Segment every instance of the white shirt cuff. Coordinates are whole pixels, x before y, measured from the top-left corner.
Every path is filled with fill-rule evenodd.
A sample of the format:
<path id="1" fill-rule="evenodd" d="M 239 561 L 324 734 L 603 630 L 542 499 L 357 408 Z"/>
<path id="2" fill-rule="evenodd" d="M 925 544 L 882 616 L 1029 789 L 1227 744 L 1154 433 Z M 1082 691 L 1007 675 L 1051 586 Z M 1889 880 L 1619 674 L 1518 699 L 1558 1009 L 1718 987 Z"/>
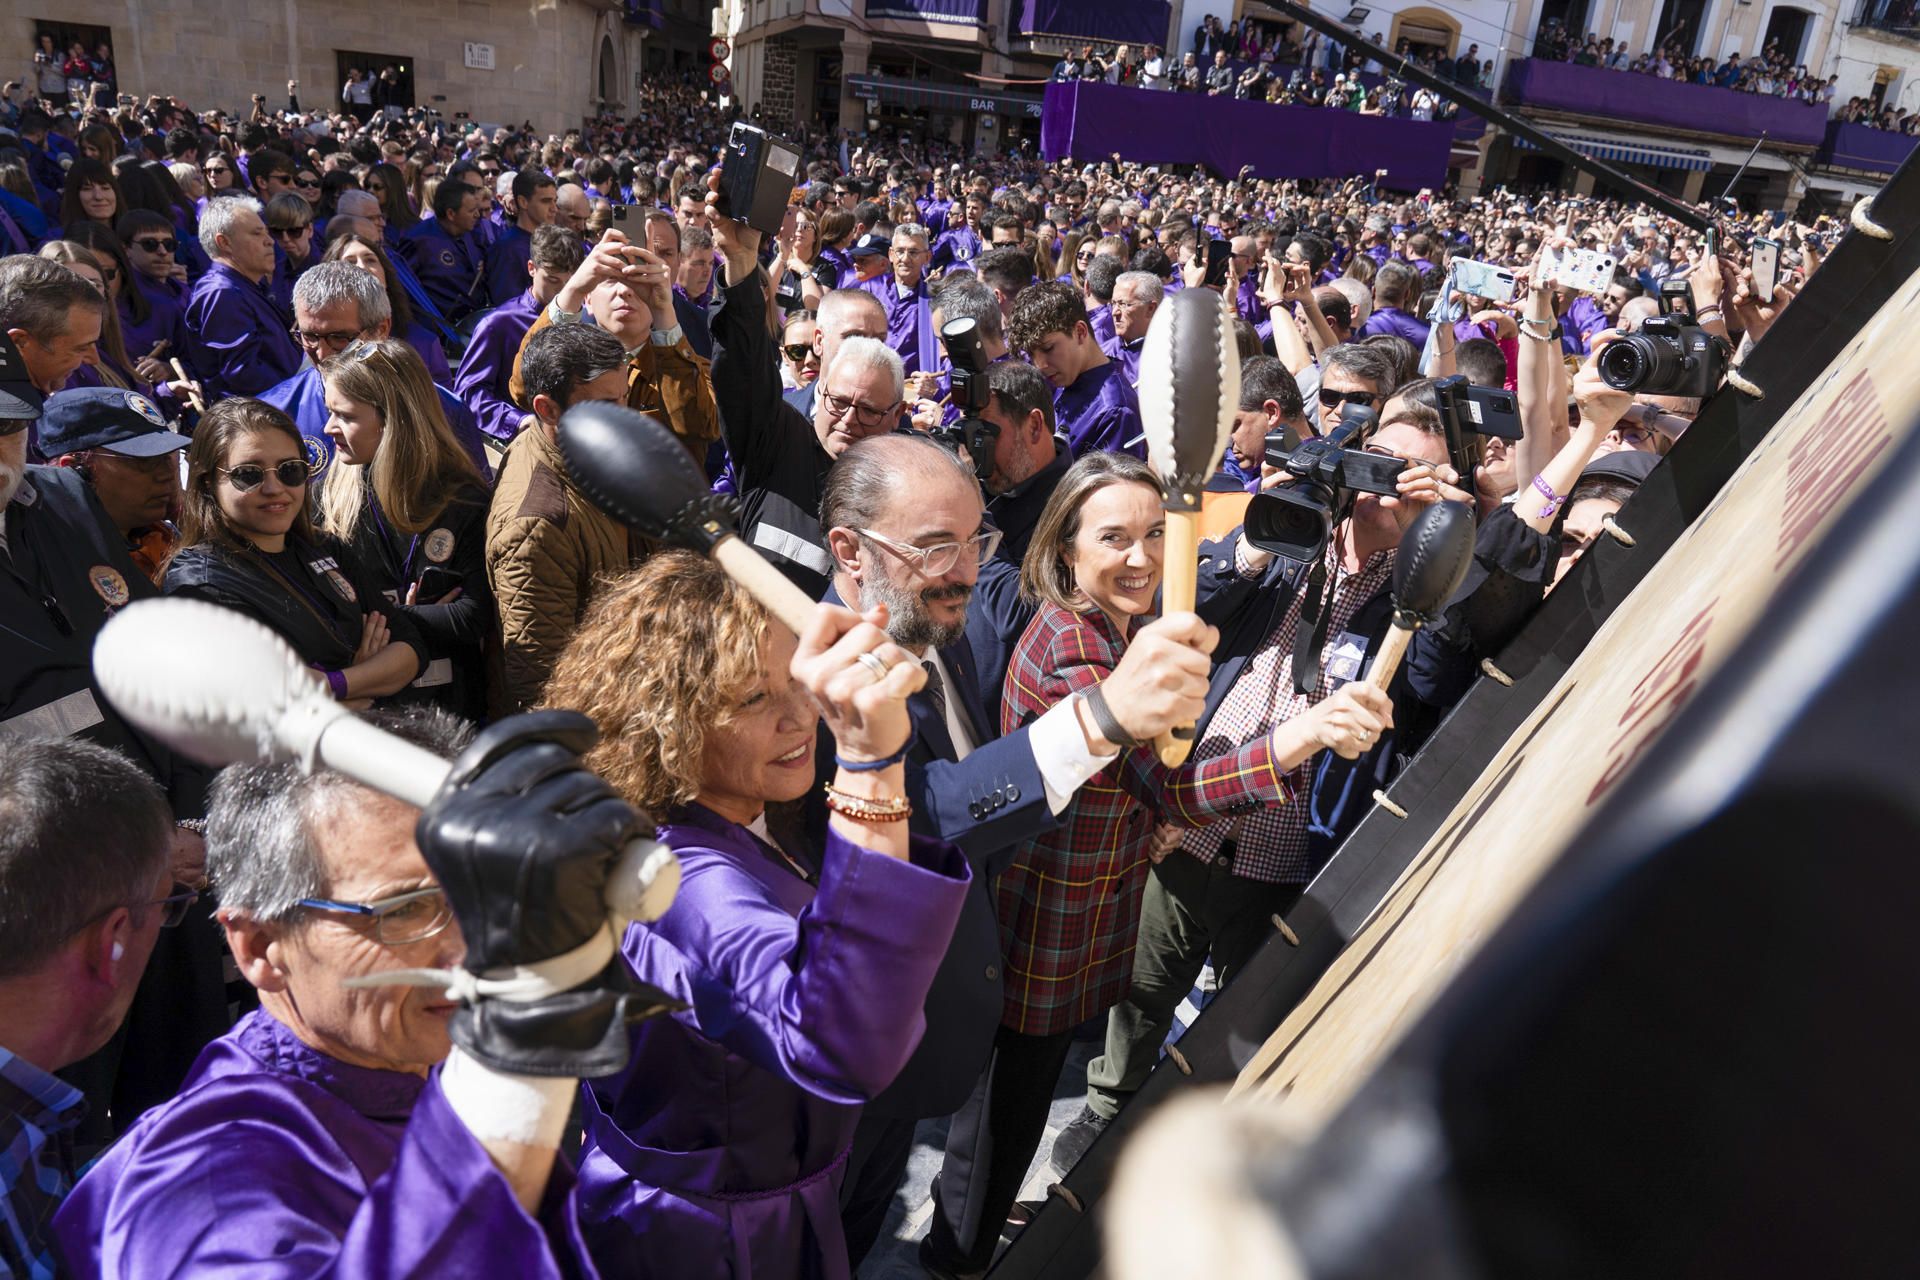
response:
<path id="1" fill-rule="evenodd" d="M 650 340 L 653 346 L 671 347 L 677 345 L 681 341 L 683 334 L 683 328 L 679 323 L 675 323 L 671 328 L 654 328 L 650 334 Z"/>
<path id="2" fill-rule="evenodd" d="M 1119 756 L 1117 751 L 1097 755 L 1089 749 L 1076 712 L 1077 695 L 1057 703 L 1037 719 L 1029 729 L 1029 741 L 1043 782 L 1050 811 L 1056 815 L 1064 811 L 1079 788 Z"/>

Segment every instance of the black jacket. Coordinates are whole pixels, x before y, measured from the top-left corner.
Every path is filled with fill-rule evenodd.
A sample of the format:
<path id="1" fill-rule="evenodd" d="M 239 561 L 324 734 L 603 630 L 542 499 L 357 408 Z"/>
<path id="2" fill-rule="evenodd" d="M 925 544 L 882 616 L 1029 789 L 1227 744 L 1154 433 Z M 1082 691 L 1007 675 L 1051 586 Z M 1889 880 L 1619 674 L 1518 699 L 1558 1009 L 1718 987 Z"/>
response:
<path id="1" fill-rule="evenodd" d="M 13 734 L 76 736 L 120 750 L 149 773 L 168 794 L 176 817 L 201 817 L 210 771 L 187 761 L 122 720 L 94 682 L 91 661 L 93 642 L 110 616 L 126 604 L 159 594 L 129 554 L 127 545 L 76 470 L 32 466 L 0 518 L 5 521 L 6 547 L 0 554 L 0 741 Z"/>
<path id="2" fill-rule="evenodd" d="M 346 545 L 322 535 L 317 546 L 289 535 L 285 551 L 272 557 L 253 551 L 234 551 L 209 542 L 181 549 L 169 564 L 162 587 L 165 593 L 210 601 L 254 618 L 279 634 L 310 667 L 336 671 L 351 666 L 361 638 L 365 610 L 374 609 L 386 616 L 393 641 L 411 647 L 422 670 L 430 655 L 417 627 L 405 611 L 388 604 L 378 580 L 366 573 Z"/>
<path id="3" fill-rule="evenodd" d="M 823 596 L 831 583 L 832 563 L 819 527 L 820 502 L 831 459 L 816 438 L 811 422 L 784 400 L 767 324 L 765 296 L 758 273 L 724 292 L 725 302 L 714 322 L 712 379 L 721 426 L 742 508 L 741 535 L 813 599 Z"/>
<path id="4" fill-rule="evenodd" d="M 401 704 L 428 702 L 475 721 L 486 716 L 486 649 L 498 625 L 484 557 L 490 492 L 477 481 L 463 488 L 421 535 L 404 535 L 371 516 L 379 510 L 368 485 L 367 509 L 348 544 L 355 560 L 388 605 L 410 617 L 427 649 L 428 664 L 413 686 L 394 699 Z M 419 600 L 438 600 L 458 586 L 462 594 L 455 602 L 404 605 L 410 588 L 426 579 Z"/>

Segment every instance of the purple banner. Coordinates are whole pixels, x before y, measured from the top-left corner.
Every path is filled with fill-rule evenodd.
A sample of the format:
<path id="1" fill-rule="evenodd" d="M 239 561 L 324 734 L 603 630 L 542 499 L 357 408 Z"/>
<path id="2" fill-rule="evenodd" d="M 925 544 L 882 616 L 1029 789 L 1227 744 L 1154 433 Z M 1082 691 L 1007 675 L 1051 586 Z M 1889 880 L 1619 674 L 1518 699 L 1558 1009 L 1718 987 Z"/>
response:
<path id="1" fill-rule="evenodd" d="M 1862 125 L 1835 121 L 1829 125 L 1825 141 L 1816 157 L 1823 163 L 1854 169 L 1892 174 L 1920 142 L 1920 138 Z"/>
<path id="2" fill-rule="evenodd" d="M 1401 190 L 1441 186 L 1446 180 L 1454 123 L 1422 122 L 1307 106 L 1290 106 L 1084 82 L 1049 84 L 1044 97 L 1041 145 L 1046 160 L 1102 161 L 1117 152 L 1124 160 L 1146 164 L 1204 164 L 1215 173 L 1230 176 L 1249 164 L 1255 177 L 1309 179 L 1349 176 L 1387 169 L 1384 185 Z"/>
<path id="3" fill-rule="evenodd" d="M 1170 24 L 1169 0 L 1019 0 L 1015 35 L 1050 37 L 1136 45 L 1165 44 Z"/>
<path id="4" fill-rule="evenodd" d="M 1828 110 L 1822 105 L 1666 79 L 1644 74 L 1533 59 L 1513 61 L 1507 83 L 1507 99 L 1524 105 L 1756 140 L 1764 132 L 1770 142 L 1815 146 L 1824 140 Z"/>
<path id="5" fill-rule="evenodd" d="M 985 24 L 987 0 L 865 0 L 865 15 L 871 19 L 897 19 L 916 20 L 939 24 L 979 26 Z"/>
<path id="6" fill-rule="evenodd" d="M 624 19 L 627 25 L 659 29 L 665 26 L 664 0 L 625 0 L 624 9 Z"/>

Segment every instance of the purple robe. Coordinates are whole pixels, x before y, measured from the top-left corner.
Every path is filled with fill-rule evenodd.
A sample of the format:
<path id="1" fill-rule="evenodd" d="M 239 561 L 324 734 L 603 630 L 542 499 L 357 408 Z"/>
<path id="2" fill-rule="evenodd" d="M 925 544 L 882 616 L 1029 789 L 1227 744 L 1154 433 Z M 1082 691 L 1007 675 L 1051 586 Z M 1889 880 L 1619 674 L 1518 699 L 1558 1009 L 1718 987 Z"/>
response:
<path id="1" fill-rule="evenodd" d="M 1608 327 L 1608 322 L 1597 302 L 1590 295 L 1580 294 L 1574 298 L 1561 320 L 1563 352 L 1572 355 L 1585 355 L 1590 352 L 1591 336 Z"/>
<path id="2" fill-rule="evenodd" d="M 948 229 L 936 238 L 930 252 L 929 271 L 935 271 L 954 266 L 970 267 L 971 262 L 988 247 L 975 230 L 962 223 Z"/>
<path id="3" fill-rule="evenodd" d="M 118 303 L 124 346 L 130 358 L 137 362 L 149 354 L 157 342 L 164 340 L 170 345 L 161 356 L 162 361 L 181 356 L 186 344 L 183 323 L 188 295 L 186 287 L 175 279 L 154 280 L 137 271 L 131 272 L 131 283 L 148 303 L 149 313 L 145 323 L 135 323 L 131 306 L 124 292 Z"/>
<path id="4" fill-rule="evenodd" d="M 903 298 L 893 272 L 888 272 L 857 286 L 879 299 L 887 313 L 887 343 L 901 356 L 907 376 L 921 370 L 936 370 L 940 368 L 940 353 L 933 333 L 930 301 L 925 277 Z"/>
<path id="5" fill-rule="evenodd" d="M 1393 307 L 1382 307 L 1374 310 L 1360 329 L 1360 336 L 1371 336 L 1377 334 L 1391 334 L 1405 339 L 1417 349 L 1423 349 L 1428 335 L 1429 325 L 1409 312 Z"/>
<path id="6" fill-rule="evenodd" d="M 1075 459 L 1094 450 L 1122 452 L 1145 458 L 1144 436 L 1137 399 L 1120 363 L 1110 360 L 1105 364 L 1084 371 L 1071 385 L 1056 392 L 1056 434 L 1064 436 Z"/>
<path id="7" fill-rule="evenodd" d="M 184 318 L 187 342 L 182 361 L 200 382 L 209 405 L 233 395 L 257 395 L 292 376 L 301 366 L 303 355 L 291 335 L 293 314 L 282 311 L 268 284 L 249 281 L 224 263 L 216 262 L 193 288 Z"/>
<path id="8" fill-rule="evenodd" d="M 555 1277 L 593 1273 L 573 1217 L 572 1174 L 558 1161 L 537 1220 L 520 1208 L 509 1184 L 448 1105 L 437 1079 L 351 1066 L 316 1051 L 263 1011 L 255 1011 L 203 1051 L 177 1097 L 143 1115 L 79 1182 L 55 1216 L 52 1229 L 75 1276 L 245 1275 L 255 1280 L 316 1276 Z"/>
<path id="9" fill-rule="evenodd" d="M 512 440 L 527 412 L 514 403 L 509 393 L 510 377 L 522 342 L 538 316 L 541 306 L 530 290 L 488 313 L 474 329 L 453 383 L 454 392 L 467 404 L 482 431 L 502 443 Z"/>
<path id="10" fill-rule="evenodd" d="M 1088 315 L 1089 328 L 1094 339 L 1105 349 L 1107 343 L 1115 340 L 1115 331 L 1110 306 L 1102 305 L 1089 310 Z"/>
<path id="11" fill-rule="evenodd" d="M 862 1103 L 892 1082 L 925 1031 L 922 1007 L 968 891 L 971 874 L 959 852 L 942 842 L 914 838 L 910 863 L 863 850 L 829 832 L 816 890 L 793 873 L 774 850 L 746 830 L 698 806 L 688 806 L 658 833 L 681 861 L 681 895 L 661 921 L 629 927 L 622 950 L 636 975 L 691 1005 L 670 1018 L 653 1018 L 635 1028 L 633 1061 L 622 1076 L 589 1083 L 578 1202 L 588 1245 L 609 1274 L 763 1280 L 803 1276 L 847 1280 L 850 1274 L 840 1220 L 837 1189 Z"/>

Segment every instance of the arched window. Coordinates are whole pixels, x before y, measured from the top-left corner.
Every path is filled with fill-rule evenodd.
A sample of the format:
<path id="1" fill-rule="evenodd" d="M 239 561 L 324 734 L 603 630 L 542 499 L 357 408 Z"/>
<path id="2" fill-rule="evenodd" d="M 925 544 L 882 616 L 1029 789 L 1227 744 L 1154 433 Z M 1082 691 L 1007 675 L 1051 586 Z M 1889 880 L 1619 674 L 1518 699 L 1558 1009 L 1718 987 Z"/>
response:
<path id="1" fill-rule="evenodd" d="M 619 85 L 614 46 L 610 37 L 603 35 L 600 46 L 598 61 L 598 96 L 603 103 L 617 100 Z"/>
<path id="2" fill-rule="evenodd" d="M 1412 55 L 1424 49 L 1433 49 L 1438 57 L 1454 59 L 1459 41 L 1460 27 L 1458 20 L 1435 8 L 1413 8 L 1396 14 L 1389 33 L 1388 48 L 1398 51 L 1402 39 L 1410 45 Z"/>

